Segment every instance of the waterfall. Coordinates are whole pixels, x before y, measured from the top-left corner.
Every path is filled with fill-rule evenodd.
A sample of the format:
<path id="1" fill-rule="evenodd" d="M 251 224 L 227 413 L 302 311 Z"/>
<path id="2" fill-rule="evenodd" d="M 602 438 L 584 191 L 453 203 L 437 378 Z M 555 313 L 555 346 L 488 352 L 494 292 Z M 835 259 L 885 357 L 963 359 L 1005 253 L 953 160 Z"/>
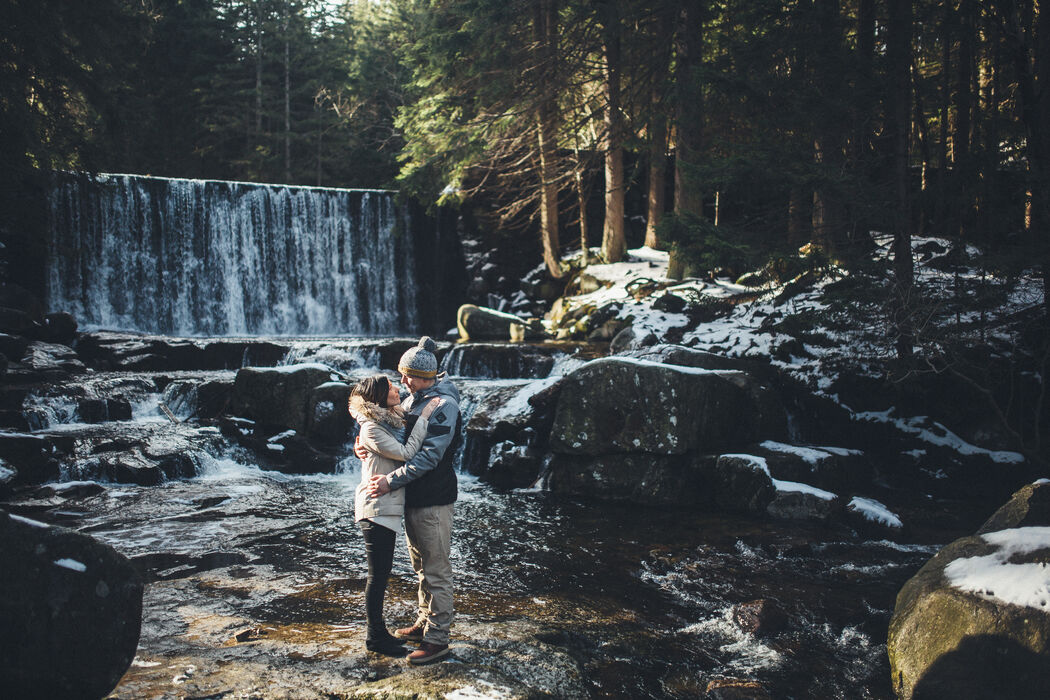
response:
<path id="1" fill-rule="evenodd" d="M 292 335 L 412 335 L 419 325 L 411 215 L 395 204 L 393 191 L 301 187 L 133 176 L 56 173 L 49 195 L 50 214 L 47 269 L 48 308 L 72 312 L 82 326 L 185 336 Z"/>

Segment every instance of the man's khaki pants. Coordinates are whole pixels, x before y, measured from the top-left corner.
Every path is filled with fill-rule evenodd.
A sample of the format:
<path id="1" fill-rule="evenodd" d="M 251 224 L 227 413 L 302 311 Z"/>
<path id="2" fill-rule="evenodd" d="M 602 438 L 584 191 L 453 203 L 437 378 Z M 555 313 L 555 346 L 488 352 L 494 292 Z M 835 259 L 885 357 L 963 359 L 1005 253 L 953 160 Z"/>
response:
<path id="1" fill-rule="evenodd" d="M 449 643 L 449 633 L 453 616 L 453 574 L 450 561 L 451 531 L 454 504 L 405 509 L 405 528 L 410 560 L 419 580 L 418 597 L 419 610 L 416 624 L 424 628 L 424 641 L 434 644 L 444 645 Z"/>

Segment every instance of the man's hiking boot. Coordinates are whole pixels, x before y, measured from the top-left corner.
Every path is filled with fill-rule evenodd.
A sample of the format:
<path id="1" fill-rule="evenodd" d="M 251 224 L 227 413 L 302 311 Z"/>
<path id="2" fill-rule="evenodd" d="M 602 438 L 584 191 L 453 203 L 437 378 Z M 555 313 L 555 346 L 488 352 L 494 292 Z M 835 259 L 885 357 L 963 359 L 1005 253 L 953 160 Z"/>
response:
<path id="1" fill-rule="evenodd" d="M 423 641 L 419 649 L 408 655 L 408 660 L 411 665 L 424 665 L 438 661 L 447 656 L 450 650 L 448 644 L 435 644 Z"/>
<path id="2" fill-rule="evenodd" d="M 420 624 L 415 624 L 410 627 L 397 629 L 394 634 L 398 638 L 402 640 L 416 642 L 422 642 L 424 635 L 424 629 Z"/>

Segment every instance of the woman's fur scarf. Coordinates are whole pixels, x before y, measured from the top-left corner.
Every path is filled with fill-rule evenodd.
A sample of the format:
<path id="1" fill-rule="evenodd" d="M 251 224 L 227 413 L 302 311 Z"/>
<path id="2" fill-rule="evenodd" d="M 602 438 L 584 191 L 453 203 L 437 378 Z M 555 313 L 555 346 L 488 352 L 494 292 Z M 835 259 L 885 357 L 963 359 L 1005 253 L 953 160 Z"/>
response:
<path id="1" fill-rule="evenodd" d="M 349 412 L 359 422 L 368 420 L 398 429 L 405 427 L 405 413 L 401 406 L 396 406 L 392 408 L 385 408 L 368 401 L 360 395 L 352 395 L 349 400 Z"/>

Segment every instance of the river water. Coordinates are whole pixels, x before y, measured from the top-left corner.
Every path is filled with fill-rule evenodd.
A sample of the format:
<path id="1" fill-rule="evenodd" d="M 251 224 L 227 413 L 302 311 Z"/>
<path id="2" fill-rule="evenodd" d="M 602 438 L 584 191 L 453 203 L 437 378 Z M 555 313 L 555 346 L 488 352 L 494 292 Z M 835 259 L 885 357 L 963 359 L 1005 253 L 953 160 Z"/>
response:
<path id="1" fill-rule="evenodd" d="M 498 492 L 464 474 L 455 519 L 453 562 L 457 577 L 457 628 L 468 631 L 486 624 L 541 621 L 551 638 L 579 663 L 590 694 L 596 697 L 694 697 L 711 681 L 726 678 L 757 680 L 777 697 L 892 697 L 885 651 L 886 630 L 897 590 L 938 547 L 853 540 L 819 527 L 566 501 L 541 491 Z M 185 601 L 204 610 L 199 617 L 236 616 L 240 625 L 276 631 L 320 625 L 323 639 L 360 626 L 365 575 L 362 541 L 352 517 L 352 492 L 359 478 L 352 457 L 336 475 L 291 476 L 264 471 L 225 455 L 209 461 L 199 477 L 148 487 L 110 485 L 103 493 L 73 501 L 43 516 L 104 540 L 136 562 L 154 588 L 175 582 L 190 583 L 200 600 Z M 139 663 L 114 694 L 162 693 L 177 669 L 159 679 L 146 674 L 179 644 L 163 623 L 151 630 L 151 598 L 148 593 Z M 787 627 L 774 635 L 757 637 L 742 631 L 731 619 L 735 604 L 771 598 L 788 614 Z M 398 547 L 388 609 L 391 621 L 412 616 L 413 576 L 402 546 Z M 202 589 L 223 598 L 224 614 Z M 265 580 L 264 593 L 252 589 Z"/>
<path id="2" fill-rule="evenodd" d="M 710 683 L 756 683 L 776 698 L 893 698 L 884 642 L 897 591 L 941 545 L 977 527 L 957 506 L 904 496 L 891 506 L 913 525 L 905 543 L 862 539 L 849 531 L 810 524 L 572 500 L 538 489 L 500 492 L 462 472 L 453 535 L 457 615 L 453 633 L 453 658 L 442 665 L 468 668 L 480 658 L 513 676 L 521 666 L 541 666 L 548 657 L 560 659 L 542 680 L 520 675 L 532 691 L 589 697 L 683 698 L 703 696 Z M 59 500 L 41 501 L 38 493 L 10 499 L 4 506 L 21 514 L 77 529 L 111 545 L 134 561 L 147 581 L 139 655 L 112 697 L 342 697 L 358 684 L 399 676 L 406 666 L 363 654 L 363 592 L 366 573 L 362 539 L 353 519 L 353 491 L 359 479 L 357 459 L 347 455 L 334 474 L 292 475 L 260 469 L 247 452 L 224 443 L 216 428 L 200 427 L 199 444 L 210 445 L 196 477 L 152 485 L 59 483 Z M 400 534 L 386 612 L 391 625 L 412 622 L 415 582 Z M 734 608 L 754 600 L 769 600 L 786 615 L 784 627 L 753 635 L 734 622 Z M 506 381 L 461 379 L 466 414 L 490 390 Z M 164 424 L 164 418 L 139 408 L 134 423 Z M 75 432 L 76 424 L 50 428 Z"/>

